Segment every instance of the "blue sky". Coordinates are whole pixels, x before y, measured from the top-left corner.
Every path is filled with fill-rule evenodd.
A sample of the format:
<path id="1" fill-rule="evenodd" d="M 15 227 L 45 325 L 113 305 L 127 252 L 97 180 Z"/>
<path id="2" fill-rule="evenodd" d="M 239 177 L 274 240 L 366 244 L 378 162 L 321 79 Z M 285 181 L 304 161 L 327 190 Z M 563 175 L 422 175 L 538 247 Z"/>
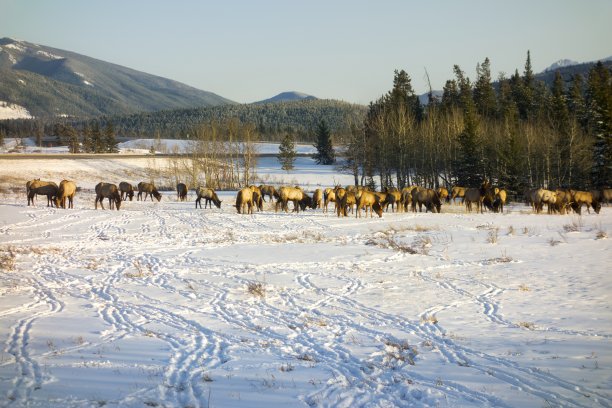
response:
<path id="1" fill-rule="evenodd" d="M 317 96 L 367 104 L 390 89 L 395 68 L 408 71 L 418 94 L 426 92 L 425 69 L 429 74 L 433 88 L 441 89 L 446 79 L 453 78 L 452 67 L 457 63 L 470 78 L 474 78 L 476 64 L 489 57 L 494 77 L 501 71 L 510 74 L 517 68 L 522 72 L 527 51 L 531 51 L 533 68 L 537 73 L 562 57 L 582 62 L 612 56 L 612 1 L 526 0 L 504 1 L 485 0 L 445 1 L 289 1 L 182 1 L 108 0 L 102 1 L 68 0 L 0 0 L 0 37 L 10 37 L 67 50 L 179 81 L 242 103 L 265 99 L 283 91 L 295 90 Z"/>

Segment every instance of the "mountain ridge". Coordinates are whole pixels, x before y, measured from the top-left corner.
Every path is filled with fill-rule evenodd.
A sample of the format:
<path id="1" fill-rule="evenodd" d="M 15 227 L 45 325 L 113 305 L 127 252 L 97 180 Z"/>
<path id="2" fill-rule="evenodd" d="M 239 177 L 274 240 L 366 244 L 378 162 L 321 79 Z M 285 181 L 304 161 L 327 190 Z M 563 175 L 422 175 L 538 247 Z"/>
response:
<path id="1" fill-rule="evenodd" d="M 3 37 L 0 41 L 0 75 L 3 79 L 0 83 L 0 100 L 26 107 L 34 116 L 50 117 L 63 115 L 72 116 L 91 116 L 110 115 L 134 112 L 187 108 L 199 106 L 213 106 L 237 103 L 211 92 L 203 91 L 179 82 L 73 52 Z"/>

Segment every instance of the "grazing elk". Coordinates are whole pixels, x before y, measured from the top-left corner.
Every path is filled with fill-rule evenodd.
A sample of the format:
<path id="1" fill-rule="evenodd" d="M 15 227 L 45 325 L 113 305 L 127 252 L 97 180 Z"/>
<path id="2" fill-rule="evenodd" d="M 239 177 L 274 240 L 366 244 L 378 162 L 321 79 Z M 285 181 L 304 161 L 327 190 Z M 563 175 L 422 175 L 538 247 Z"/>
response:
<path id="1" fill-rule="evenodd" d="M 154 184 L 145 182 L 141 182 L 137 185 L 138 189 L 137 200 L 140 201 L 144 192 L 144 197 L 143 201 L 146 201 L 147 196 L 151 197 L 152 202 L 154 196 L 159 202 L 162 197 L 160 193 L 157 190 Z"/>
<path id="2" fill-rule="evenodd" d="M 253 192 L 250 188 L 246 187 L 238 191 L 236 199 L 236 204 L 235 204 L 238 214 L 253 214 Z"/>
<path id="3" fill-rule="evenodd" d="M 188 191 L 186 184 L 182 183 L 178 183 L 176 187 L 177 193 L 177 197 L 179 201 L 184 201 L 187 199 L 187 195 Z"/>
<path id="4" fill-rule="evenodd" d="M 119 183 L 119 189 L 122 202 L 123 201 L 125 201 L 128 197 L 130 201 L 132 201 L 134 196 L 134 188 L 132 184 L 124 181 Z"/>
<path id="5" fill-rule="evenodd" d="M 196 191 L 197 197 L 195 201 L 195 206 L 202 208 L 201 199 L 205 198 L 205 203 L 204 207 L 205 209 L 208 205 L 211 209 L 213 202 L 217 208 L 221 208 L 221 201 L 214 190 L 210 188 L 198 187 Z"/>
<path id="6" fill-rule="evenodd" d="M 259 186 L 259 191 L 260 189 L 262 199 L 265 201 L 265 196 L 268 196 L 270 200 L 274 200 L 272 199 L 278 196 L 276 189 L 273 186 L 269 185 L 263 185 L 263 184 Z"/>
<path id="7" fill-rule="evenodd" d="M 438 193 L 439 197 L 441 201 L 448 201 L 449 193 L 448 189 L 444 187 L 440 187 L 436 190 Z"/>
<path id="8" fill-rule="evenodd" d="M 371 192 L 367 191 L 363 191 L 357 200 L 357 204 L 356 217 L 361 217 L 361 209 L 365 207 L 365 215 L 367 218 L 368 208 L 370 209 L 370 217 L 373 217 L 372 211 L 377 213 L 379 217 L 382 217 L 383 211 L 382 207 L 380 204 L 379 199 L 377 195 Z"/>
<path id="9" fill-rule="evenodd" d="M 582 205 L 586 205 L 587 211 L 590 213 L 589 207 L 592 207 L 597 214 L 599 214 L 601 207 L 601 203 L 597 199 L 591 192 L 580 191 L 576 191 L 574 195 L 573 203 L 571 204 L 572 208 L 576 213 L 581 214 Z"/>
<path id="10" fill-rule="evenodd" d="M 34 205 L 34 199 L 36 195 L 43 195 L 47 196 L 47 206 L 53 206 L 54 202 L 54 198 L 56 197 L 58 191 L 58 187 L 56 183 L 48 181 L 35 180 L 31 183 L 29 187 L 29 191 L 27 196 L 28 202 L 28 207 L 30 204 Z"/>
<path id="11" fill-rule="evenodd" d="M 66 208 L 66 199 L 68 199 L 68 208 L 73 208 L 73 199 L 76 193 L 77 188 L 76 184 L 72 181 L 66 180 L 62 180 L 59 185 L 58 192 L 55 198 L 55 203 L 56 207 Z"/>
<path id="12" fill-rule="evenodd" d="M 116 208 L 116 210 L 120 210 L 121 200 L 119 190 L 115 184 L 100 182 L 95 187 L 96 196 L 95 203 L 95 208 L 96 210 L 99 202 L 102 209 L 104 209 L 103 202 L 104 197 L 109 199 L 109 205 L 110 209 Z"/>
<path id="13" fill-rule="evenodd" d="M 301 206 L 299 202 L 306 202 L 310 203 L 310 197 L 299 188 L 293 187 L 281 187 L 278 191 L 279 197 L 277 201 L 275 210 L 278 211 L 279 207 L 286 212 L 288 212 L 288 202 L 292 200 L 294 208 L 292 211 L 299 212 Z"/>

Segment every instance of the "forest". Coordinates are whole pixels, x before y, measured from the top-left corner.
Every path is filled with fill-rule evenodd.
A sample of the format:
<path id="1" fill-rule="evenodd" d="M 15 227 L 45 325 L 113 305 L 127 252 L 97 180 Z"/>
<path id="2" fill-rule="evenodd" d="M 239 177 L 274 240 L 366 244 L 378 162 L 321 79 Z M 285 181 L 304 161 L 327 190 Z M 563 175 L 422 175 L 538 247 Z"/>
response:
<path id="1" fill-rule="evenodd" d="M 371 103 L 362 126 L 353 127 L 350 137 L 344 141 L 347 147 L 347 162 L 341 167 L 355 176 L 355 183 L 381 187 L 401 187 L 414 184 L 432 187 L 458 185 L 469 187 L 477 187 L 485 178 L 517 195 L 531 187 L 586 189 L 608 187 L 612 179 L 612 80 L 611 70 L 599 62 L 592 67 L 585 78 L 578 73 L 566 80 L 556 71 L 551 87 L 535 78 L 528 52 L 523 73 L 516 72 L 507 79 L 503 74 L 493 84 L 489 58 L 477 65 L 476 78 L 472 81 L 458 65 L 454 67 L 454 78 L 447 80 L 441 98 L 431 96 L 428 105 L 422 106 L 412 88 L 410 76 L 404 71 L 395 71 L 392 89 L 379 99 Z"/>
<path id="2" fill-rule="evenodd" d="M 454 78 L 447 80 L 440 98 L 430 90 L 428 104 L 421 104 L 412 87 L 410 75 L 404 70 L 395 70 L 392 89 L 366 107 L 337 101 L 324 100 L 223 106 L 144 113 L 92 119 L 18 120 L 0 122 L 0 137 L 56 135 L 61 142 L 69 145 L 71 152 L 113 152 L 118 134 L 123 137 L 174 138 L 202 141 L 208 146 L 240 142 L 243 134 L 248 134 L 248 143 L 259 140 L 280 141 L 286 139 L 314 143 L 322 121 L 327 124 L 335 147 L 342 146 L 342 159 L 337 162 L 338 170 L 352 174 L 357 185 L 368 185 L 375 188 L 400 187 L 416 184 L 431 187 L 458 185 L 469 187 L 478 186 L 485 178 L 517 195 L 531 187 L 587 189 L 609 187 L 612 179 L 612 70 L 609 64 L 591 64 L 590 70 L 563 75 L 558 71 L 546 74 L 546 83 L 533 73 L 529 51 L 521 74 L 517 69 L 509 78 L 502 74 L 494 81 L 491 74 L 491 61 L 487 58 L 476 66 L 476 77 L 472 81 L 459 66 L 454 66 Z"/>

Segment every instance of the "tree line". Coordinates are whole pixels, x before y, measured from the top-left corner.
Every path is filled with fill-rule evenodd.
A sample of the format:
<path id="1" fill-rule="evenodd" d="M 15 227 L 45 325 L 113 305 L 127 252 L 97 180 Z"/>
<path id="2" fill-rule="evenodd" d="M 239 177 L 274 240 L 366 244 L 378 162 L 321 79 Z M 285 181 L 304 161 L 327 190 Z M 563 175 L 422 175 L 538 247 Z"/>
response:
<path id="1" fill-rule="evenodd" d="M 363 125 L 353 126 L 349 137 L 345 139 L 347 159 L 341 168 L 355 176 L 355 184 L 385 187 L 402 187 L 415 184 L 433 187 L 456 185 L 476 187 L 486 178 L 516 194 L 521 194 L 528 187 L 602 188 L 612 182 L 612 72 L 600 62 L 591 67 L 586 78 L 577 73 L 566 82 L 557 71 L 551 87 L 536 79 L 531 66 L 531 57 L 528 51 L 523 73 L 517 71 L 508 78 L 501 74 L 496 84 L 492 82 L 489 58 L 476 66 L 476 77 L 473 82 L 459 66 L 454 65 L 454 78 L 446 81 L 441 98 L 437 98 L 430 92 L 428 105 L 422 106 L 412 87 L 410 76 L 404 71 L 395 71 L 392 90 L 370 104 Z"/>

